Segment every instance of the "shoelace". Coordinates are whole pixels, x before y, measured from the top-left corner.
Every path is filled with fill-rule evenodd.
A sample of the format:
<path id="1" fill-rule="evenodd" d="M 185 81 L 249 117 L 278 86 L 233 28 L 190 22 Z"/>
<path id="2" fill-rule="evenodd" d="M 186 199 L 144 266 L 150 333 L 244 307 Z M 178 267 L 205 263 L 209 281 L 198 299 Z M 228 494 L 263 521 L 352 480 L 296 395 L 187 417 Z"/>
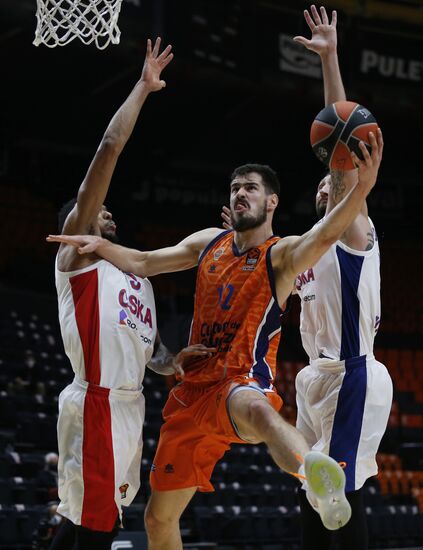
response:
<path id="1" fill-rule="evenodd" d="M 293 472 L 287 472 L 291 475 L 297 478 L 297 479 L 301 479 L 306 480 L 306 476 L 305 475 Z M 294 451 L 292 451 L 292 452 L 299 462 L 303 465 L 304 461 L 303 457 Z M 345 469 L 347 465 L 348 464 L 344 461 L 339 461 L 339 466 L 343 469 Z"/>

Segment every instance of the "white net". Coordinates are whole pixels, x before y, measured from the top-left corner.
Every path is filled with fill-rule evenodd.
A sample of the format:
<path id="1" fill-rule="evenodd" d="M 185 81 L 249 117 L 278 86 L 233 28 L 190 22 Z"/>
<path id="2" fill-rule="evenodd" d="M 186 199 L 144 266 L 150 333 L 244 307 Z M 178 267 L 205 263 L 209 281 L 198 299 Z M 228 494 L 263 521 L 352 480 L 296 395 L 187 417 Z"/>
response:
<path id="1" fill-rule="evenodd" d="M 37 26 L 33 43 L 37 46 L 43 44 L 51 48 L 58 46 L 63 46 L 78 38 L 85 44 L 90 44 L 94 42 L 98 49 L 105 49 L 109 43 L 118 44 L 120 40 L 120 31 L 117 24 L 122 1 L 123 0 L 37 0 Z"/>

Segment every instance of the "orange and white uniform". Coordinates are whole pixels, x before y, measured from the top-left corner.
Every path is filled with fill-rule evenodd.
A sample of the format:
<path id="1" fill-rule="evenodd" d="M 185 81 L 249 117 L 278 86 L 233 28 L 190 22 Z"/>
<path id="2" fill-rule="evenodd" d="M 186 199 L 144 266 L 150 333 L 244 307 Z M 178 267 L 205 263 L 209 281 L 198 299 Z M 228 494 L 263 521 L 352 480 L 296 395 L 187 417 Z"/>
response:
<path id="1" fill-rule="evenodd" d="M 200 257 L 197 278 L 193 319 L 189 344 L 203 344 L 209 347 L 216 347 L 218 351 L 212 356 L 193 360 L 189 365 L 185 365 L 184 381 L 173 388 L 163 411 L 164 422 L 151 474 L 151 485 L 156 490 L 170 490 L 196 486 L 202 491 L 210 491 L 214 489 L 209 480 L 215 465 L 232 443 L 246 443 L 238 435 L 236 426 L 228 415 L 227 398 L 244 386 L 264 394 L 277 411 L 282 405 L 282 401 L 275 391 L 273 385 L 281 329 L 280 320 L 281 310 L 277 302 L 270 254 L 272 246 L 278 241 L 279 237 L 271 237 L 262 244 L 241 254 L 236 248 L 233 231 L 224 231 L 210 242 Z"/>

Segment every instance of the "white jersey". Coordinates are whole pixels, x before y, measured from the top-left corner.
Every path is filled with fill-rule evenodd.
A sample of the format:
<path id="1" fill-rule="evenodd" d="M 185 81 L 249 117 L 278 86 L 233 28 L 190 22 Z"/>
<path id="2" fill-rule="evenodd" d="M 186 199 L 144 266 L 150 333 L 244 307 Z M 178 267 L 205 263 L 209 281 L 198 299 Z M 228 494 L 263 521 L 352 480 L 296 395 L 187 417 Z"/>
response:
<path id="1" fill-rule="evenodd" d="M 101 260 L 87 267 L 70 272 L 62 272 L 58 270 L 56 261 L 55 277 L 58 296 L 59 319 L 65 351 L 78 378 L 101 387 L 123 390 L 141 390 L 146 364 L 152 356 L 156 334 L 156 312 L 153 291 L 150 281 L 123 272 L 107 261 Z"/>
<path id="2" fill-rule="evenodd" d="M 369 218 L 374 238 L 374 245 L 370 251 L 357 251 L 338 241 L 321 257 L 317 264 L 297 277 L 296 288 L 301 300 L 300 330 L 304 349 L 312 361 L 322 357 L 339 360 L 365 355 L 373 355 L 373 342 L 379 326 L 381 314 L 380 295 L 380 257 L 377 237 L 372 223 Z M 319 222 L 313 229 L 318 228 Z"/>

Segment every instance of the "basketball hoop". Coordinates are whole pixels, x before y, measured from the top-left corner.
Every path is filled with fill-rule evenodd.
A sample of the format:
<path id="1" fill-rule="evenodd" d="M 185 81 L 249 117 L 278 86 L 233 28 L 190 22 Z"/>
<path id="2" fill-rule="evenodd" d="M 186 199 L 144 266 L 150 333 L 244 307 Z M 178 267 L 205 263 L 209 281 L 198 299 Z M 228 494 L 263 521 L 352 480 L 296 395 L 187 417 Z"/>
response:
<path id="1" fill-rule="evenodd" d="M 37 26 L 33 43 L 36 46 L 43 44 L 51 48 L 58 46 L 63 46 L 78 38 L 86 45 L 94 42 L 98 49 L 105 49 L 109 43 L 119 44 L 120 38 L 120 31 L 117 25 L 122 0 L 37 0 Z"/>

